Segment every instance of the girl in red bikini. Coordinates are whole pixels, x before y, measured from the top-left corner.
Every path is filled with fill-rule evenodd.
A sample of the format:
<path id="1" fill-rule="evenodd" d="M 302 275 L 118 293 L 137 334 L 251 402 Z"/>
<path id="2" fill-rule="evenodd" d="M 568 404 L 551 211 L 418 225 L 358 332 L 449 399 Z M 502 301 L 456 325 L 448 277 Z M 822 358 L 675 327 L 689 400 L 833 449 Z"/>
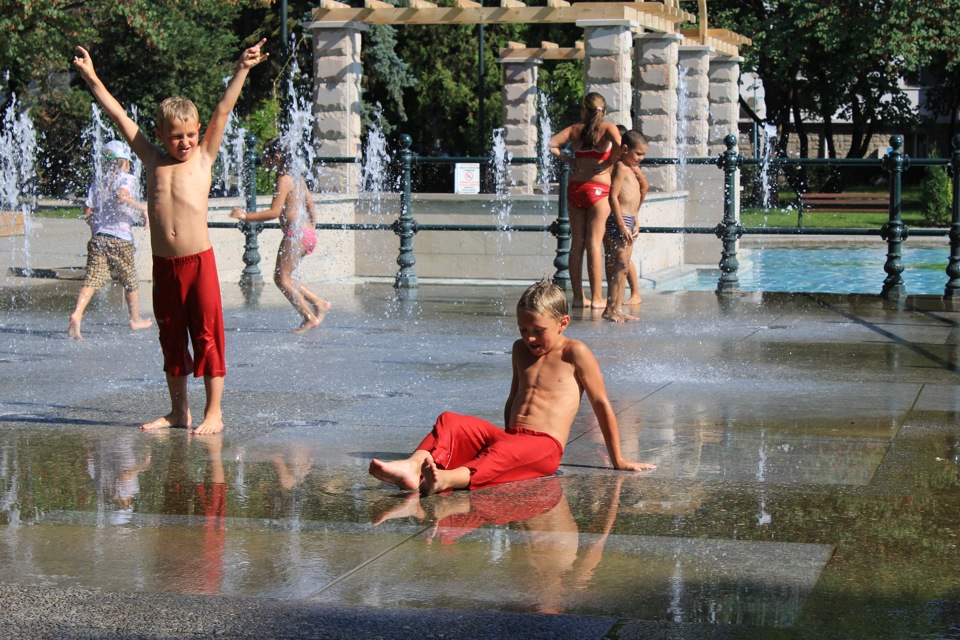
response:
<path id="1" fill-rule="evenodd" d="M 620 134 L 615 124 L 604 121 L 606 101 L 600 94 L 592 92 L 584 96 L 581 122 L 567 127 L 552 137 L 548 144 L 550 153 L 572 166 L 567 193 L 571 231 L 571 247 L 569 257 L 569 267 L 573 297 L 572 307 L 592 307 L 602 309 L 607 305 L 602 289 L 604 266 L 603 239 L 607 217 L 610 213 L 609 194 L 612 170 L 618 159 L 621 145 Z M 586 297 L 583 290 L 582 273 L 584 251 L 586 251 L 591 298 Z M 573 154 L 562 153 L 561 146 L 572 144 Z"/>
<path id="2" fill-rule="evenodd" d="M 293 332 L 299 334 L 320 326 L 331 304 L 316 294 L 293 276 L 293 272 L 303 257 L 312 253 L 318 244 L 314 225 L 317 220 L 315 203 L 303 178 L 292 176 L 290 170 L 290 157 L 279 138 L 274 138 L 265 143 L 264 154 L 265 166 L 277 174 L 275 193 L 270 208 L 260 212 L 247 212 L 239 208 L 234 208 L 231 213 L 232 217 L 248 222 L 261 222 L 279 218 L 283 235 L 277 257 L 274 278 L 275 283 L 302 317 L 302 324 Z"/>

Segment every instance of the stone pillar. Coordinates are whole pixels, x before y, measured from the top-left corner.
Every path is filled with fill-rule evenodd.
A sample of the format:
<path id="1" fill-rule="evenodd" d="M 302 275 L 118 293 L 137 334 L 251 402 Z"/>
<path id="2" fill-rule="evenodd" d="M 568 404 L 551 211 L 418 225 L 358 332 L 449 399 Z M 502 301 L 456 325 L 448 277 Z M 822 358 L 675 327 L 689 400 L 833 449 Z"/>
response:
<path id="1" fill-rule="evenodd" d="M 710 60 L 709 71 L 709 130 L 708 155 L 718 155 L 726 150 L 723 140 L 728 135 L 739 136 L 738 126 L 739 116 L 739 87 L 740 65 L 744 58 L 735 56 L 717 55 Z"/>
<path id="2" fill-rule="evenodd" d="M 678 69 L 679 43 L 683 37 L 679 34 L 657 33 L 643 33 L 635 36 L 637 81 L 635 86 L 637 107 L 632 126 L 645 134 L 649 144 L 648 157 L 675 158 L 678 152 L 677 141 Z M 644 172 L 650 184 L 651 190 L 672 192 L 677 190 L 676 171 L 675 166 L 645 167 Z"/>
<path id="3" fill-rule="evenodd" d="M 506 57 L 499 59 L 504 68 L 504 82 L 502 90 L 504 139 L 507 152 L 515 157 L 537 157 L 538 122 L 537 99 L 537 69 L 543 61 L 527 58 L 515 60 Z M 533 194 L 537 178 L 537 164 L 523 164 L 510 167 L 510 174 L 513 182 L 510 191 L 516 194 Z"/>
<path id="4" fill-rule="evenodd" d="M 359 22 L 328 22 L 318 21 L 308 25 L 313 31 L 314 53 L 314 93 L 313 106 L 316 153 L 321 157 L 359 157 L 361 153 L 361 121 L 360 117 L 362 68 L 361 61 L 361 33 L 369 27 Z M 357 193 L 360 168 L 358 164 L 325 164 L 317 178 L 321 192 Z"/>
<path id="5" fill-rule="evenodd" d="M 708 155 L 709 117 L 709 57 L 710 47 L 702 46 L 679 46 L 679 87 L 678 126 L 678 151 L 681 158 L 704 157 Z M 680 176 L 681 186 L 684 179 Z"/>
<path id="6" fill-rule="evenodd" d="M 631 88 L 632 72 L 632 29 L 638 28 L 638 23 L 627 20 L 582 20 L 575 23 L 584 30 L 585 57 L 584 62 L 584 79 L 585 93 L 596 92 L 603 96 L 607 105 L 607 121 L 630 127 L 632 106 L 632 92 Z"/>

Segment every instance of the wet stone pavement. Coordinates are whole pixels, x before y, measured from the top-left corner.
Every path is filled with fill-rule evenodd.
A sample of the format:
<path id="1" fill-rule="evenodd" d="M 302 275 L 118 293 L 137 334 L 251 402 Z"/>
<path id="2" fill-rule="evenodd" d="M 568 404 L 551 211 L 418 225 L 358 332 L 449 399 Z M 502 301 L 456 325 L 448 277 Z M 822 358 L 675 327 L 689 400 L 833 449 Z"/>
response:
<path id="1" fill-rule="evenodd" d="M 192 438 L 185 430 L 143 434 L 135 426 L 168 410 L 155 329 L 132 334 L 125 326 L 122 290 L 114 286 L 97 295 L 85 316 L 83 342 L 68 340 L 65 329 L 79 282 L 5 280 L 0 295 L 0 638 L 110 638 L 259 637 L 374 638 L 960 638 L 960 461 L 959 312 L 937 298 L 914 297 L 899 305 L 870 296 L 747 294 L 719 300 L 713 293 L 647 291 L 636 324 L 615 326 L 579 309 L 567 333 L 590 344 L 601 363 L 629 456 L 659 465 L 650 475 L 611 471 L 601 435 L 585 400 L 556 477 L 420 499 L 372 479 L 365 473 L 370 457 L 398 458 L 410 453 L 443 409 L 479 415 L 499 424 L 510 379 L 509 347 L 517 334 L 512 312 L 522 286 L 425 285 L 402 300 L 389 285 L 318 285 L 335 305 L 320 329 L 294 337 L 297 317 L 272 285 L 250 300 L 235 285 L 224 285 L 228 356 L 224 435 Z M 190 380 L 195 420 L 204 405 L 202 383 Z M 145 314 L 153 317 L 144 286 Z"/>

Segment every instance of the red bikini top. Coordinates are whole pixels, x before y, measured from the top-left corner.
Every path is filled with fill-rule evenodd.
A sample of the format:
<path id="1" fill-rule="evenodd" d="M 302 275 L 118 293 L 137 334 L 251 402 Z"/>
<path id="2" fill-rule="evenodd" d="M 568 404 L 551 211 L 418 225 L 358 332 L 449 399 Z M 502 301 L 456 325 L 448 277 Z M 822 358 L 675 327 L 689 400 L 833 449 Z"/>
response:
<path id="1" fill-rule="evenodd" d="M 593 148 L 585 149 L 579 149 L 574 151 L 574 154 L 577 159 L 586 158 L 594 159 L 600 162 L 604 162 L 610 157 L 612 149 L 612 145 L 605 151 L 599 151 Z"/>

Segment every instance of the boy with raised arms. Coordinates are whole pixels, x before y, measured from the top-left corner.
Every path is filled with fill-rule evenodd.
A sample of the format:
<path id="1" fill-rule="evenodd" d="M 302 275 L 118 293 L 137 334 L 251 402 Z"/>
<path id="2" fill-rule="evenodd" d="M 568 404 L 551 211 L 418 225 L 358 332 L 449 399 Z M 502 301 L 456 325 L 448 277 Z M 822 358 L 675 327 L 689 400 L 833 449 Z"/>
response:
<path id="1" fill-rule="evenodd" d="M 221 404 L 226 370 L 222 305 L 215 260 L 207 229 L 207 207 L 213 168 L 228 117 L 239 96 L 249 70 L 268 57 L 260 51 L 265 39 L 255 45 L 245 50 L 235 66 L 234 73 L 201 138 L 199 113 L 192 101 L 178 97 L 167 98 L 158 106 L 155 133 L 162 146 L 152 144 L 97 76 L 89 52 L 79 45 L 73 63 L 97 100 L 144 164 L 147 181 L 147 206 L 153 256 L 153 301 L 171 406 L 171 413 L 141 425 L 143 429 L 193 426 L 187 399 L 187 374 L 203 375 L 206 394 L 205 416 L 194 432 L 198 434 L 218 433 L 224 429 Z M 194 348 L 192 358 L 188 347 L 188 334 Z"/>

